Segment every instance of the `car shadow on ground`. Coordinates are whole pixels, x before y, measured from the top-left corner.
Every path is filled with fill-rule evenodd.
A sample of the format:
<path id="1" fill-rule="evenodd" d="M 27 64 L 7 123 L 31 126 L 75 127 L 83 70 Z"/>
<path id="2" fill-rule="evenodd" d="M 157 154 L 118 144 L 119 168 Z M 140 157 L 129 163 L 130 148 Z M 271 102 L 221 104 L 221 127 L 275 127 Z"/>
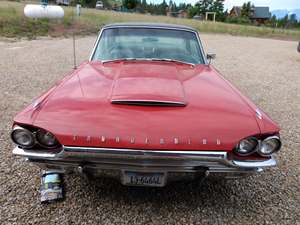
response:
<path id="1" fill-rule="evenodd" d="M 243 211 L 247 210 L 249 212 L 261 209 L 261 203 L 257 205 L 257 200 L 264 201 L 264 197 L 268 192 L 267 185 L 262 192 L 257 190 L 256 182 L 254 177 L 237 180 L 227 180 L 223 179 L 217 180 L 207 179 L 200 185 L 198 181 L 173 182 L 162 188 L 136 187 L 129 187 L 121 185 L 118 181 L 107 178 L 88 179 L 84 178 L 74 177 L 73 187 L 67 185 L 66 190 L 76 188 L 72 192 L 78 196 L 68 196 L 78 198 L 88 198 L 92 208 L 96 207 L 103 202 L 109 200 L 116 203 L 115 208 L 122 207 L 126 207 L 130 208 L 134 206 L 138 207 L 145 206 L 150 207 L 152 211 L 175 210 L 182 208 L 183 209 L 189 208 L 195 210 L 211 210 L 216 213 L 224 214 L 224 211 L 233 215 L 242 209 Z"/>

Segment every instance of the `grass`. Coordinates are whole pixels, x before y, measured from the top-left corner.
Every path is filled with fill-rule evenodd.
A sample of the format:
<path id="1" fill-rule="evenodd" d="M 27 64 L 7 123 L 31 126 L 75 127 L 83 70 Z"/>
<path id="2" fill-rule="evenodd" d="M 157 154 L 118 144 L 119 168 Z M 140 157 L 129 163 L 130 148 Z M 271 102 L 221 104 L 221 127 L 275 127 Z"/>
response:
<path id="1" fill-rule="evenodd" d="M 67 36 L 74 31 L 78 34 L 82 34 L 84 35 L 98 32 L 101 26 L 111 23 L 120 22 L 159 22 L 186 25 L 195 28 L 201 32 L 208 33 L 217 33 L 244 36 L 260 37 L 293 40 L 298 40 L 300 36 L 300 29 L 274 29 L 266 27 L 261 27 L 223 23 L 215 22 L 199 21 L 188 19 L 182 19 L 163 16 L 156 16 L 137 14 L 113 12 L 111 11 L 103 11 L 92 9 L 82 9 L 82 13 L 80 17 L 74 21 L 72 19 L 73 8 L 69 7 L 65 7 L 65 17 L 61 20 L 53 20 L 43 19 L 37 20 L 25 18 L 23 14 L 24 3 L 2 1 L 0 4 L 0 36 L 9 37 L 26 37 L 31 39 L 40 36 L 44 36 L 48 35 L 53 36 Z"/>

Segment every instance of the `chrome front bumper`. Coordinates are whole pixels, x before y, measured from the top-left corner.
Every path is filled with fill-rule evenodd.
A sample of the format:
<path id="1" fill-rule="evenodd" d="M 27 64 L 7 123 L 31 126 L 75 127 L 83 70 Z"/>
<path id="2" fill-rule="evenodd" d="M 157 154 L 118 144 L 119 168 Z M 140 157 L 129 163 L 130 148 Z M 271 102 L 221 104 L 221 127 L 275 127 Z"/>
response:
<path id="1" fill-rule="evenodd" d="M 263 171 L 264 168 L 276 166 L 276 161 L 273 157 L 265 160 L 241 160 L 231 159 L 229 154 L 225 151 L 164 151 L 144 150 L 122 149 L 92 148 L 84 147 L 74 147 L 64 146 L 61 151 L 54 153 L 45 152 L 37 150 L 33 151 L 25 150 L 18 147 L 14 148 L 13 153 L 15 155 L 26 157 L 29 161 L 34 163 L 45 169 L 60 170 L 64 172 L 73 171 L 91 171 L 98 174 L 99 171 L 107 171 L 102 174 L 117 174 L 118 177 L 124 171 L 149 172 L 164 172 L 180 177 L 178 174 L 195 174 L 204 170 L 210 174 L 218 174 L 226 178 L 235 178 Z"/>

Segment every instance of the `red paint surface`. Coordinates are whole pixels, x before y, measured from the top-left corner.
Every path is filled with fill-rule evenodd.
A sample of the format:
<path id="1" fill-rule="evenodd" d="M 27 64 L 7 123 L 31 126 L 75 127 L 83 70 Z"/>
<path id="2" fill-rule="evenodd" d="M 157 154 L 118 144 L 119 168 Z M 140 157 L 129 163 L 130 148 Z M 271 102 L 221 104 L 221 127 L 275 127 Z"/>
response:
<path id="1" fill-rule="evenodd" d="M 73 73 L 69 75 L 58 85 L 38 99 L 40 106 L 34 109 L 31 105 L 15 117 L 15 123 L 27 124 L 46 129 L 55 134 L 62 145 L 142 149 L 191 150 L 226 150 L 231 151 L 240 140 L 246 137 L 263 133 L 274 133 L 279 132 L 279 128 L 268 116 L 263 113 L 263 119 L 259 120 L 255 115 L 256 106 L 239 92 L 222 77 L 218 73 L 213 67 L 204 65 L 191 66 L 169 62 L 142 62 L 116 62 L 103 64 L 99 62 L 85 62 Z M 115 99 L 133 100 L 181 101 L 186 103 L 186 107 L 146 106 L 118 105 L 110 103 Z M 180 143 L 174 144 L 174 138 L 178 138 Z M 105 136 L 105 142 L 101 142 L 101 136 Z M 76 141 L 72 140 L 74 135 L 78 136 Z M 207 139 L 207 144 L 203 145 L 203 139 Z M 217 138 L 222 142 L 217 146 Z M 87 141 L 87 136 L 90 136 L 90 141 Z M 164 144 L 160 143 L 163 138 Z M 120 141 L 116 142 L 118 136 Z M 149 142 L 146 145 L 146 138 Z"/>

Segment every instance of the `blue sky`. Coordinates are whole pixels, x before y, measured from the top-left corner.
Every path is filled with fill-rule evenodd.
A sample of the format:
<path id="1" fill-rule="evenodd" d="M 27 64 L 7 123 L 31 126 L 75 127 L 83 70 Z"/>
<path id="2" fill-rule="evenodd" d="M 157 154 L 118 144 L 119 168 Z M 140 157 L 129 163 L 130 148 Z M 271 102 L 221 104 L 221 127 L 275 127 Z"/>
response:
<path id="1" fill-rule="evenodd" d="M 295 9 L 300 8 L 300 0 L 251 0 L 251 2 L 255 4 L 257 6 L 268 6 L 272 9 L 270 10 L 279 9 Z M 248 1 L 249 0 L 225 0 L 225 8 L 231 9 L 233 5 L 234 6 L 239 6 Z M 194 3 L 198 1 L 196 0 L 172 0 L 175 1 L 177 3 L 185 2 L 186 3 Z M 149 2 L 153 2 L 158 3 L 162 2 L 162 0 L 146 0 Z M 169 1 L 170 0 L 166 0 L 167 4 Z"/>

